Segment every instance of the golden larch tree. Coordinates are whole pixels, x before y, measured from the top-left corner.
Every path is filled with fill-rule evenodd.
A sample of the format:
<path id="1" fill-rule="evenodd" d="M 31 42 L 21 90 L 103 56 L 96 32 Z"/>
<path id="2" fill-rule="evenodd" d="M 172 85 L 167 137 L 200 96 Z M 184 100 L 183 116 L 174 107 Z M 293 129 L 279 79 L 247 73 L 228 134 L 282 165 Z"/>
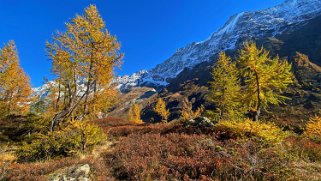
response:
<path id="1" fill-rule="evenodd" d="M 158 98 L 158 99 L 154 108 L 154 112 L 157 113 L 160 117 L 161 115 L 162 121 L 163 122 L 167 122 L 168 117 L 170 113 L 168 109 L 166 109 L 166 105 L 165 101 L 162 98 Z"/>
<path id="2" fill-rule="evenodd" d="M 88 119 L 96 117 L 100 113 L 104 107 L 96 104 L 105 102 L 101 102 L 100 99 L 105 94 L 109 93 L 110 84 L 114 74 L 114 67 L 121 65 L 122 54 L 119 53 L 120 45 L 117 41 L 115 36 L 112 36 L 106 28 L 105 24 L 95 5 L 91 5 L 86 8 L 83 15 L 78 15 L 66 24 L 67 29 L 64 33 L 58 32 L 53 38 L 53 42 L 47 44 L 48 53 L 53 63 L 53 72 L 56 74 L 59 85 L 58 96 L 59 101 L 63 101 L 63 106 L 59 108 L 59 112 L 53 118 L 51 129 L 53 130 L 59 122 L 69 117 L 77 117 L 83 119 Z"/>
<path id="3" fill-rule="evenodd" d="M 220 53 L 215 65 L 211 73 L 213 80 L 209 82 L 210 86 L 210 90 L 207 96 L 208 101 L 215 104 L 216 109 L 207 111 L 208 115 L 219 120 L 222 119 L 233 119 L 241 116 L 243 112 L 240 100 L 241 94 L 241 87 L 239 77 L 239 72 L 234 62 L 232 62 L 231 58 L 223 52 Z"/>
<path id="4" fill-rule="evenodd" d="M 268 51 L 263 48 L 258 48 L 255 43 L 246 42 L 243 49 L 240 50 L 237 62 L 242 70 L 242 74 L 245 84 L 244 89 L 244 93 L 243 102 L 247 105 L 249 109 L 253 114 L 253 120 L 257 121 L 261 112 L 261 109 L 266 109 L 270 104 L 277 105 L 284 102 L 286 98 L 283 93 L 288 86 L 294 82 L 294 76 L 291 70 L 292 68 L 291 64 L 289 64 L 287 60 L 282 60 L 277 56 L 271 57 Z"/>
<path id="5" fill-rule="evenodd" d="M 185 121 L 197 118 L 197 117 L 201 116 L 202 113 L 204 109 L 203 106 L 198 107 L 194 112 L 193 107 L 193 103 L 188 100 L 188 98 L 184 98 L 182 102 L 181 119 L 185 120 Z"/>
<path id="6" fill-rule="evenodd" d="M 1 116 L 6 116 L 12 114 L 19 114 L 19 115 L 27 113 L 29 110 L 29 104 L 31 100 L 30 98 L 32 91 L 29 78 L 23 70 L 19 64 L 19 60 L 17 50 L 14 41 L 11 41 L 0 50 L 0 111 Z"/>
<path id="7" fill-rule="evenodd" d="M 134 103 L 130 108 L 128 114 L 128 119 L 132 122 L 138 124 L 140 124 L 144 122 L 141 119 L 141 108 L 138 104 Z"/>

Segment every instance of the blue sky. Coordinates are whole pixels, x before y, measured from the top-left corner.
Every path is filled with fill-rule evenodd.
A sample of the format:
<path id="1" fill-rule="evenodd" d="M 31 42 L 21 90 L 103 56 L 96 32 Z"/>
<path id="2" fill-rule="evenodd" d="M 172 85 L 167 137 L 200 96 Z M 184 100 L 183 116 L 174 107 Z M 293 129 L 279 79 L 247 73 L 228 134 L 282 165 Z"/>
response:
<path id="1" fill-rule="evenodd" d="M 100 12 L 107 25 L 107 27 L 112 34 L 117 36 L 122 45 L 121 51 L 125 54 L 124 62 L 121 69 L 116 71 L 118 75 L 130 74 L 142 69 L 149 69 L 169 58 L 177 49 L 184 46 L 189 43 L 204 40 L 225 23 L 229 17 L 239 12 L 257 10 L 273 6 L 282 2 L 282 0 L 95 0 L 25 0 L 7 0 L 0 3 L 0 43 L 1 47 L 10 40 L 14 40 L 17 46 L 21 65 L 30 77 L 33 86 L 38 86 L 42 84 L 45 77 L 52 78 L 51 70 L 51 63 L 46 55 L 45 42 L 51 40 L 52 34 L 58 30 L 63 32 L 65 29 L 64 23 L 68 21 L 77 14 L 81 14 L 84 8 L 91 4 L 95 4 Z"/>

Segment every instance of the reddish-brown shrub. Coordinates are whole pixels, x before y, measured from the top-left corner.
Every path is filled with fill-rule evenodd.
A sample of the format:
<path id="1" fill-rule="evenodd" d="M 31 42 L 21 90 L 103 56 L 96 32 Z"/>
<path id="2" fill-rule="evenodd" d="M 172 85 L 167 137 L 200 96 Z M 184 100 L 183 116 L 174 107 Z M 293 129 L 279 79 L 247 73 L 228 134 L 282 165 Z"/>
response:
<path id="1" fill-rule="evenodd" d="M 111 137 L 125 137 L 130 135 L 131 134 L 139 135 L 144 134 L 154 134 L 158 133 L 162 135 L 171 133 L 192 134 L 198 134 L 211 135 L 215 134 L 213 128 L 201 127 L 203 128 L 191 126 L 187 127 L 181 124 L 146 124 L 144 125 L 132 125 L 109 128 L 108 135 Z"/>
<path id="2" fill-rule="evenodd" d="M 218 178 L 221 171 L 227 169 L 223 167 L 230 165 L 229 164 L 228 152 L 225 157 L 219 154 L 221 150 L 217 150 L 216 147 L 220 147 L 220 143 L 212 139 L 212 137 L 204 135 L 189 135 L 183 134 L 172 133 L 162 136 L 159 134 L 147 134 L 139 135 L 133 134 L 129 137 L 122 139 L 112 153 L 106 154 L 106 160 L 113 168 L 115 177 L 119 179 L 132 180 L 142 180 L 148 176 L 155 179 L 176 178 L 183 180 L 193 179 Z"/>
<path id="3" fill-rule="evenodd" d="M 75 165 L 88 163 L 90 165 L 95 178 L 95 180 L 112 180 L 107 173 L 109 173 L 108 169 L 102 161 L 92 157 L 88 157 L 83 159 L 71 158 L 65 158 L 47 161 L 43 162 L 27 163 L 20 163 L 12 164 L 8 170 L 4 180 L 24 180 L 22 181 L 48 180 L 47 175 L 57 170 Z"/>
<path id="4" fill-rule="evenodd" d="M 105 118 L 92 120 L 91 123 L 97 124 L 98 126 L 105 127 L 111 127 L 120 126 L 129 125 L 133 125 L 130 121 L 119 118 L 113 117 L 107 117 Z"/>
<path id="5" fill-rule="evenodd" d="M 109 117 L 105 117 L 107 118 L 93 120 L 89 122 L 95 124 L 102 128 L 103 132 L 105 133 L 109 133 L 111 129 L 111 128 L 126 127 L 136 127 L 136 124 L 133 123 L 127 120 L 121 119 L 122 118 Z"/>
<path id="6" fill-rule="evenodd" d="M 321 162 L 321 145 L 320 143 L 310 139 L 310 138 L 305 137 L 292 136 L 288 138 L 287 137 L 284 142 L 288 149 L 288 151 L 293 157 L 297 157 L 300 159 L 305 159 L 305 160 L 314 162 L 317 161 Z"/>
<path id="7" fill-rule="evenodd" d="M 160 124 L 158 125 L 132 126 L 124 126 L 112 128 L 109 133 L 114 137 L 120 138 L 112 152 L 104 154 L 106 164 L 112 167 L 113 174 L 116 179 L 125 180 L 143 180 L 147 179 L 166 180 L 176 179 L 181 180 L 268 180 L 284 179 L 293 172 L 288 168 L 289 159 L 281 154 L 278 147 L 265 144 L 259 141 L 242 139 L 236 139 L 230 138 L 223 141 L 218 139 L 214 129 L 189 126 L 188 128 L 181 124 Z"/>

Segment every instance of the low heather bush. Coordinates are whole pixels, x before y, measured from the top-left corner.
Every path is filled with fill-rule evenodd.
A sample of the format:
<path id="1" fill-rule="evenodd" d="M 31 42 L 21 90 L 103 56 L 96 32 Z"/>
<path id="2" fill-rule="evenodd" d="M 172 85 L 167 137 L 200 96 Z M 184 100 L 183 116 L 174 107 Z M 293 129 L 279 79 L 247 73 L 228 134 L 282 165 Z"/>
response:
<path id="1" fill-rule="evenodd" d="M 166 180 L 178 179 L 179 180 L 241 180 L 278 180 L 286 178 L 291 172 L 287 167 L 288 159 L 282 155 L 276 147 L 269 147 L 264 143 L 247 140 L 241 142 L 231 139 L 224 142 L 217 140 L 214 135 L 196 134 L 168 133 L 147 133 L 145 134 L 131 134 L 127 137 L 123 137 L 113 150 L 105 154 L 106 164 L 112 167 L 114 178 L 122 180 L 143 180 L 147 179 Z"/>

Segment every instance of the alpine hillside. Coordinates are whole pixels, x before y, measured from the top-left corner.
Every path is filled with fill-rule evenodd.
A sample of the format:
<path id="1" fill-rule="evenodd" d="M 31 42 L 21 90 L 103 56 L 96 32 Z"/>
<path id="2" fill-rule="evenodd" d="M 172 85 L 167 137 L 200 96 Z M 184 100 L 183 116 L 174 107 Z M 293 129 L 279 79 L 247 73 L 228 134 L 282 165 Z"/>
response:
<path id="1" fill-rule="evenodd" d="M 177 50 L 175 54 L 154 68 L 148 71 L 144 70 L 138 72 L 131 75 L 117 77 L 114 81 L 122 91 L 132 87 L 148 85 L 148 86 L 161 87 L 168 85 L 168 83 L 186 68 L 191 68 L 200 63 L 208 61 L 218 53 L 222 51 L 232 50 L 245 40 L 256 39 L 260 39 L 268 37 L 274 37 L 283 33 L 298 30 L 310 20 L 320 15 L 321 15 L 321 0 L 287 0 L 279 5 L 263 10 L 252 12 L 242 12 L 231 17 L 224 26 L 214 33 L 206 40 L 199 42 L 194 42 L 184 47 Z"/>

